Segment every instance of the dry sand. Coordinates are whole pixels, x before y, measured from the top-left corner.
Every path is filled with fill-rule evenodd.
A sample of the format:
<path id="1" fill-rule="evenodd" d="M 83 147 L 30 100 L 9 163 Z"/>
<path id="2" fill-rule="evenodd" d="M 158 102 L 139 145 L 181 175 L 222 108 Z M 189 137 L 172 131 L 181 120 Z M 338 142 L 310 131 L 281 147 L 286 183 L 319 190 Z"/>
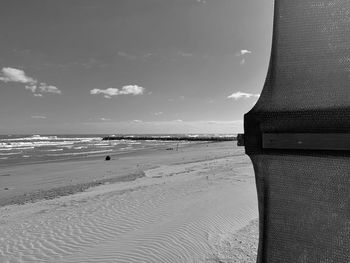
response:
<path id="1" fill-rule="evenodd" d="M 257 242 L 257 202 L 253 170 L 249 160 L 232 142 L 195 145 L 176 151 L 161 151 L 125 156 L 113 157 L 111 162 L 99 160 L 46 164 L 28 165 L 5 170 L 1 174 L 11 174 L 0 178 L 1 188 L 4 182 L 10 190 L 0 191 L 0 198 L 7 204 L 13 199 L 20 203 L 26 200 L 39 199 L 35 202 L 18 205 L 8 205 L 0 208 L 0 262 L 255 262 Z M 82 192 L 78 191 L 102 183 L 102 185 L 89 188 Z M 32 198 L 23 199 L 23 193 Z M 25 185 L 20 184 L 21 180 L 25 180 Z M 50 192 L 50 197 L 44 194 Z M 41 198 L 54 198 L 49 200 Z"/>

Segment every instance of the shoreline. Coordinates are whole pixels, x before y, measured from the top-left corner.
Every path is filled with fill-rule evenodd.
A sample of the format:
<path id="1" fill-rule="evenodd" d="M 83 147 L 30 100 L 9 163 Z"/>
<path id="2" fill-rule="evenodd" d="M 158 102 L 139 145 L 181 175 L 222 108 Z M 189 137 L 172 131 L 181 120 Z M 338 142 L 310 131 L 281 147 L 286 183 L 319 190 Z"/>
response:
<path id="1" fill-rule="evenodd" d="M 144 176 L 144 170 L 154 168 L 163 164 L 175 164 L 213 159 L 234 155 L 234 143 L 230 142 L 200 142 L 183 146 L 177 151 L 158 148 L 112 154 L 110 154 L 112 160 L 108 162 L 104 160 L 105 155 L 67 160 L 62 160 L 34 163 L 26 163 L 16 166 L 0 167 L 0 207 L 15 204 L 23 204 L 27 202 L 33 202 L 44 199 L 53 199 L 57 197 L 69 195 L 84 191 L 89 188 L 108 183 L 114 183 L 127 181 L 131 181 Z M 87 169 L 82 169 L 79 167 L 93 167 L 95 174 Z M 58 182 L 53 177 L 59 173 L 61 177 Z M 194 155 L 185 160 L 181 155 Z M 205 154 L 201 153 L 202 149 L 208 152 Z M 226 154 L 222 154 L 222 150 L 227 150 Z M 61 174 L 66 172 L 68 177 Z M 35 183 L 30 182 L 32 177 Z M 73 179 L 68 175 L 73 174 Z M 146 162 L 151 158 L 152 162 Z M 127 160 L 125 165 L 123 160 Z M 53 183 L 49 181 L 53 179 Z M 116 171 L 119 169 L 123 171 Z"/>
<path id="2" fill-rule="evenodd" d="M 52 163 L 58 163 L 65 162 L 63 163 L 74 162 L 92 160 L 99 160 L 107 155 L 114 157 L 121 157 L 133 155 L 140 155 L 145 154 L 156 151 L 169 150 L 169 146 L 165 145 L 161 147 L 157 146 L 140 149 L 126 151 L 114 152 L 103 153 L 85 156 L 82 155 L 72 156 L 66 158 L 49 160 L 27 162 L 20 163 L 0 164 L 0 170 L 15 167 L 26 165 L 36 165 Z M 198 141 L 196 142 L 191 142 L 188 144 L 184 144 L 179 147 L 179 149 L 190 147 L 197 145 L 213 143 L 217 143 L 214 141 Z M 172 151 L 176 150 L 172 147 L 170 147 Z"/>

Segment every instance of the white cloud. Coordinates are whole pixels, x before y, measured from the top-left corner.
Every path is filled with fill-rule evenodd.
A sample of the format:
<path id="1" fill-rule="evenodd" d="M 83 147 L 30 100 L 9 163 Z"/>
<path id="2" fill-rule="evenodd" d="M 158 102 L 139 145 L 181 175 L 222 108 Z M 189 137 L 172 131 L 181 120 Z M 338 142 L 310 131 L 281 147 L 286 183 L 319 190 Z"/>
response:
<path id="1" fill-rule="evenodd" d="M 48 117 L 39 115 L 33 115 L 35 116 L 31 116 L 31 118 L 36 119 L 45 119 Z"/>
<path id="2" fill-rule="evenodd" d="M 119 89 L 115 88 L 109 88 L 104 90 L 100 89 L 94 89 L 90 90 L 90 94 L 94 95 L 99 94 L 104 94 L 104 97 L 107 98 L 112 98 L 110 97 L 119 95 Z"/>
<path id="3" fill-rule="evenodd" d="M 35 81 L 33 78 L 26 76 L 25 72 L 23 70 L 7 67 L 3 68 L 2 68 L 0 76 L 0 81 L 6 82 L 10 82 L 29 83 L 36 83 L 36 79 Z"/>
<path id="4" fill-rule="evenodd" d="M 50 93 L 61 94 L 61 90 L 60 90 L 56 87 L 52 85 L 49 85 L 45 83 L 40 83 L 37 88 L 40 93 Z"/>
<path id="5" fill-rule="evenodd" d="M 154 115 L 158 116 L 163 114 L 163 112 L 155 112 Z"/>
<path id="6" fill-rule="evenodd" d="M 30 90 L 32 93 L 36 93 L 35 92 L 37 88 L 36 84 L 32 84 L 30 85 L 26 85 L 25 88 L 26 90 Z"/>
<path id="7" fill-rule="evenodd" d="M 31 77 L 27 76 L 23 70 L 7 67 L 3 68 L 2 69 L 0 75 L 0 81 L 7 83 L 8 82 L 14 82 L 26 84 L 25 89 L 30 91 L 37 97 L 42 97 L 42 93 L 50 93 L 61 94 L 61 90 L 54 86 L 41 82 Z"/>
<path id="8" fill-rule="evenodd" d="M 229 99 L 233 99 L 237 100 L 240 99 L 245 98 L 260 97 L 260 94 L 255 94 L 242 92 L 238 91 L 239 92 L 234 93 L 227 97 Z"/>
<path id="9" fill-rule="evenodd" d="M 102 121 L 111 121 L 111 119 L 102 117 L 102 118 L 99 119 Z"/>
<path id="10" fill-rule="evenodd" d="M 143 123 L 143 121 L 141 120 L 133 120 L 134 123 Z"/>
<path id="11" fill-rule="evenodd" d="M 122 89 L 121 90 L 117 88 L 108 88 L 104 90 L 102 89 L 94 89 L 90 90 L 90 94 L 94 95 L 99 94 L 103 94 L 105 98 L 111 98 L 112 96 L 125 95 L 141 95 L 143 94 L 145 89 L 142 87 L 135 85 L 129 85 L 122 87 Z"/>
<path id="12" fill-rule="evenodd" d="M 251 54 L 252 52 L 248 50 L 242 49 L 244 50 L 240 50 L 240 55 L 242 55 Z"/>
<path id="13" fill-rule="evenodd" d="M 242 65 L 246 64 L 246 60 L 245 56 L 253 53 L 251 52 L 253 51 L 250 51 L 245 49 L 241 49 L 243 50 L 240 50 L 240 52 L 236 54 L 238 57 L 242 57 L 240 61 L 241 66 Z"/>
<path id="14" fill-rule="evenodd" d="M 41 97 L 43 96 L 42 93 L 50 93 L 61 94 L 61 90 L 60 90 L 56 87 L 52 85 L 49 85 L 45 83 L 40 83 L 38 84 L 34 83 L 30 83 L 30 84 L 25 86 L 25 89 L 28 90 L 35 94 L 33 95 L 37 97 Z"/>
<path id="15" fill-rule="evenodd" d="M 129 86 L 124 86 L 120 92 L 120 94 L 127 94 L 138 95 L 142 95 L 144 91 L 144 88 L 136 85 L 127 85 Z"/>

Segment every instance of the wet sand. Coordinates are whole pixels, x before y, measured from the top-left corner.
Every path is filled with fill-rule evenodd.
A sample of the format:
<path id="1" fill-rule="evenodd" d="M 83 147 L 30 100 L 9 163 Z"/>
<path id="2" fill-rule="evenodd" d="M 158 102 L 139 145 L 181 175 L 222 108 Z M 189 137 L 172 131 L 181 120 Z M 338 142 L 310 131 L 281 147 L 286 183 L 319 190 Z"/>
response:
<path id="1" fill-rule="evenodd" d="M 0 190 L 0 199 L 3 205 L 0 209 L 0 262 L 255 262 L 257 241 L 257 204 L 253 170 L 249 160 L 244 154 L 242 149 L 235 146 L 233 142 L 224 142 L 194 145 L 174 151 L 166 150 L 121 156 L 112 156 L 112 160 L 107 162 L 102 159 L 46 164 L 28 165 L 2 170 L 0 174 L 11 174 L 0 177 L 1 188 L 5 187 L 10 190 Z M 7 205 L 12 202 L 25 203 L 20 205 Z"/>

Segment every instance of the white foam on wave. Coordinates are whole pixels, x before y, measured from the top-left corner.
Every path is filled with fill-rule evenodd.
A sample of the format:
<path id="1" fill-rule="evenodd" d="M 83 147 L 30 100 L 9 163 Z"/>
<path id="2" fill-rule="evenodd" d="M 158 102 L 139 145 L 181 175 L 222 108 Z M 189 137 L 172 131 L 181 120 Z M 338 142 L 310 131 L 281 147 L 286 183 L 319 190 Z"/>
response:
<path id="1" fill-rule="evenodd" d="M 84 155 L 93 154 L 104 153 L 111 152 L 114 150 L 110 149 L 112 150 L 105 150 L 95 151 L 79 152 L 68 153 L 56 154 L 46 154 L 49 156 L 57 156 L 55 157 L 62 156 L 67 156 L 74 155 L 72 156 L 79 155 Z"/>
<path id="2" fill-rule="evenodd" d="M 0 151 L 11 151 L 12 149 L 12 147 L 9 147 L 5 148 L 0 148 Z"/>
<path id="3" fill-rule="evenodd" d="M 211 242 L 224 233 L 228 235 L 232 234 L 257 216 L 257 205 L 254 183 L 242 183 L 236 179 L 241 178 L 242 174 L 231 174 L 227 171 L 236 170 L 225 161 L 209 163 L 212 169 L 217 169 L 214 174 L 207 171 L 203 162 L 202 174 L 188 173 L 189 165 L 178 165 L 170 172 L 177 171 L 176 176 L 165 176 L 161 178 L 141 178 L 135 181 L 100 186 L 83 193 L 26 205 L 0 208 L 0 262 L 75 262 L 79 263 L 92 262 L 206 262 L 215 252 Z M 249 178 L 253 182 L 252 173 Z M 192 166 L 198 167 L 199 163 Z"/>
<path id="4" fill-rule="evenodd" d="M 16 150 L 31 150 L 35 148 L 36 147 L 29 146 L 27 147 L 14 147 L 11 149 Z"/>
<path id="5" fill-rule="evenodd" d="M 66 137 L 52 136 L 48 136 L 32 135 L 34 136 L 16 138 L 2 139 L 1 141 L 11 142 L 20 141 L 53 141 L 57 140 L 66 141 L 82 141 L 86 142 L 93 141 L 98 141 L 102 140 L 102 137 Z"/>
<path id="6" fill-rule="evenodd" d="M 142 143 L 138 141 L 137 141 L 127 141 L 126 143 L 130 145 L 138 145 Z"/>
<path id="7" fill-rule="evenodd" d="M 67 146 L 67 147 L 71 146 L 75 144 L 91 144 L 91 145 L 100 143 L 102 139 L 101 137 L 68 137 L 50 136 L 46 136 L 35 135 L 27 137 L 16 138 L 0 139 L 0 151 L 3 150 L 22 149 L 26 148 L 28 149 L 32 149 L 40 147 L 50 147 L 59 146 L 63 147 Z"/>
<path id="8" fill-rule="evenodd" d="M 78 150 L 82 149 L 86 149 L 88 147 L 84 146 L 76 146 L 78 147 L 73 147 L 73 149 Z"/>
<path id="9" fill-rule="evenodd" d="M 49 152 L 53 152 L 62 151 L 65 149 L 61 148 L 57 148 L 59 149 L 43 149 L 40 151 Z"/>
<path id="10" fill-rule="evenodd" d="M 1 139 L 4 141 L 10 141 L 8 142 L 17 141 L 27 141 L 44 140 L 53 140 L 57 139 L 57 136 L 48 136 L 32 135 L 34 136 L 24 137 L 17 138 Z"/>
<path id="11" fill-rule="evenodd" d="M 0 153 L 0 156 L 9 156 L 22 154 L 22 152 L 14 152 L 10 153 Z"/>
<path id="12" fill-rule="evenodd" d="M 32 147 L 30 148 L 47 146 L 71 145 L 75 143 L 72 141 L 29 141 L 27 142 L 13 142 L 9 144 L 7 143 L 0 143 L 0 149 L 3 148 L 10 148 L 15 149 L 27 147 L 26 148 Z"/>

